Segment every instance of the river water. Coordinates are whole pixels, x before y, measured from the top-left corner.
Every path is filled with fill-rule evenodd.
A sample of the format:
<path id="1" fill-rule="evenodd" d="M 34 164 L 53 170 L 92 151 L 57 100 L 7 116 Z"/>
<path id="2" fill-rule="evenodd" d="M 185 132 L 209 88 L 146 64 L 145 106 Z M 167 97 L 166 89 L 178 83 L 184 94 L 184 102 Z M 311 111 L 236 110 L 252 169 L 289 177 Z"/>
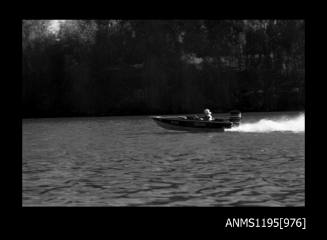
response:
<path id="1" fill-rule="evenodd" d="M 22 124 L 22 184 L 23 206 L 229 206 L 304 206 L 305 195 L 304 156 L 304 129 L 286 129 L 285 124 L 291 127 L 299 123 L 287 122 L 300 114 L 293 112 L 283 112 L 281 113 L 245 113 L 242 124 L 247 127 L 235 131 L 194 133 L 188 132 L 179 132 L 162 129 L 147 116 L 131 117 L 69 118 L 37 119 L 23 119 Z"/>

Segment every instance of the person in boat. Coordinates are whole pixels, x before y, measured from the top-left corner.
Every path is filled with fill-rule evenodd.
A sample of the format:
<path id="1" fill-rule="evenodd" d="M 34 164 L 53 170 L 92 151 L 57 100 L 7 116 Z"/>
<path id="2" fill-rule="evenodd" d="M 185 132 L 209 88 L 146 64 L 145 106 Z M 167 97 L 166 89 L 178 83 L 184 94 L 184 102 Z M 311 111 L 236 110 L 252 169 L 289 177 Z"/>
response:
<path id="1" fill-rule="evenodd" d="M 204 118 L 203 116 L 202 120 L 209 121 L 213 121 L 214 119 L 212 116 L 212 114 L 210 110 L 209 109 L 205 109 L 204 112 Z"/>

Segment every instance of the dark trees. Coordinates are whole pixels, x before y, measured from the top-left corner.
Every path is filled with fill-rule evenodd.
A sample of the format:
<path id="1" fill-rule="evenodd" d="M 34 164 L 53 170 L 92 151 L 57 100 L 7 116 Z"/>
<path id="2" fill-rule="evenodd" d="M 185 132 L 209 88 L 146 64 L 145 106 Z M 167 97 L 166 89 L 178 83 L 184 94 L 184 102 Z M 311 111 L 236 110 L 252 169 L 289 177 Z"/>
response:
<path id="1" fill-rule="evenodd" d="M 23 46 L 22 62 L 23 68 L 23 117 L 52 116 L 100 115 L 172 113 L 191 113 L 198 112 L 207 107 L 216 112 L 238 108 L 243 111 L 295 110 L 304 108 L 304 21 L 298 20 L 83 20 L 67 20 L 61 24 L 59 31 L 49 31 L 52 22 L 48 20 L 24 20 L 22 24 Z"/>

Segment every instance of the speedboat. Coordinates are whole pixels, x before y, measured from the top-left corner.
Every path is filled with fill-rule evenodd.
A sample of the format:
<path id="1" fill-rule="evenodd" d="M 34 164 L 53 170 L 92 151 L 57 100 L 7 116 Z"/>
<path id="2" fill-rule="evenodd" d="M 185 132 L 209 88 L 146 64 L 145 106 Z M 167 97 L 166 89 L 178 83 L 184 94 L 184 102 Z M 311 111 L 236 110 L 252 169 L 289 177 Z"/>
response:
<path id="1" fill-rule="evenodd" d="M 175 117 L 155 116 L 151 117 L 159 126 L 169 130 L 186 131 L 220 131 L 220 132 L 233 127 L 239 126 L 242 117 L 240 112 L 235 110 L 230 112 L 230 116 L 227 118 L 216 118 L 211 121 L 204 120 L 200 117 L 196 115 L 192 116 L 179 116 Z"/>

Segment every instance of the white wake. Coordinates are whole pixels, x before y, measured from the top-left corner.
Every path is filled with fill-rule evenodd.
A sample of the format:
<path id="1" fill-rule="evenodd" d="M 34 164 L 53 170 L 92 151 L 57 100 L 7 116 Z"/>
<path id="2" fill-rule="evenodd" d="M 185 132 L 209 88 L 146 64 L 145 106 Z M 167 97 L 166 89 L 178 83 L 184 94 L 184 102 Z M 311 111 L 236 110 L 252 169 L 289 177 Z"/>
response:
<path id="1" fill-rule="evenodd" d="M 235 127 L 231 129 L 226 129 L 226 131 L 245 132 L 264 132 L 283 131 L 300 132 L 304 132 L 305 130 L 305 114 L 303 113 L 298 116 L 294 117 L 280 117 L 282 118 L 271 120 L 273 119 L 262 119 L 257 122 L 251 123 L 242 123 L 237 127 Z"/>

